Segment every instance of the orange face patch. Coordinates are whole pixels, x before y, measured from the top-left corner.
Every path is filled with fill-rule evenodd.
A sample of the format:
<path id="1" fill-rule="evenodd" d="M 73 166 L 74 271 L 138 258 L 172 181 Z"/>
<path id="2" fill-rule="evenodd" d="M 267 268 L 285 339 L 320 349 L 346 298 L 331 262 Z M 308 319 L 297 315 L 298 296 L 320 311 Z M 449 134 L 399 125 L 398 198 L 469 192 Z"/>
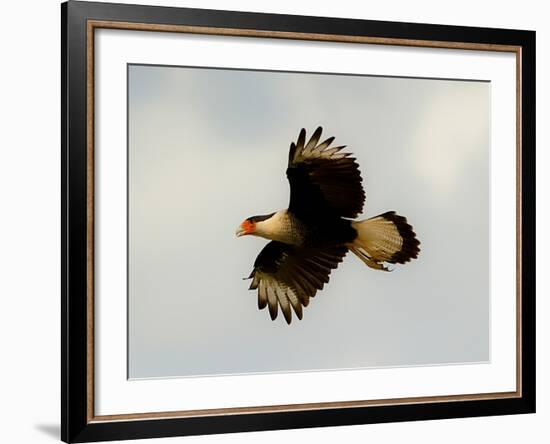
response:
<path id="1" fill-rule="evenodd" d="M 241 227 L 245 232 L 247 234 L 251 234 L 255 232 L 255 222 L 249 221 L 251 220 L 246 219 L 246 220 L 242 222 Z"/>

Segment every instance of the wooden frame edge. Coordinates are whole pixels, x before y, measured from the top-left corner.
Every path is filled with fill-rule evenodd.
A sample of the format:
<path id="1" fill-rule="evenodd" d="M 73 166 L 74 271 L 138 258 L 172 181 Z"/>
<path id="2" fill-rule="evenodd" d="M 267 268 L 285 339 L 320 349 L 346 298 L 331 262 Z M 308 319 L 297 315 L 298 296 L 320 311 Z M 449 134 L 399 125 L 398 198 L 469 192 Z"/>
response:
<path id="1" fill-rule="evenodd" d="M 97 28 L 155 32 L 166 32 L 211 35 L 245 37 L 272 38 L 294 40 L 317 41 L 344 43 L 353 43 L 420 47 L 450 49 L 459 49 L 504 52 L 517 52 L 522 48 L 517 45 L 510 45 L 446 41 L 376 37 L 330 34 L 280 31 L 272 31 L 247 29 L 202 26 L 182 25 L 154 24 L 134 22 L 99 20 L 90 19 L 87 26 L 93 30 Z"/>
<path id="2" fill-rule="evenodd" d="M 455 402 L 520 398 L 521 394 L 517 392 L 502 392 L 483 394 L 453 395 L 384 399 L 376 400 L 328 402 L 297 404 L 289 404 L 249 407 L 242 407 L 211 409 L 177 411 L 153 412 L 93 416 L 91 423 L 95 423 L 134 420 L 146 420 L 176 418 L 189 418 L 219 416 L 226 416 L 244 414 L 275 413 L 288 412 L 326 410 L 344 408 L 353 408 L 390 406 L 394 405 L 429 404 L 448 402 Z"/>

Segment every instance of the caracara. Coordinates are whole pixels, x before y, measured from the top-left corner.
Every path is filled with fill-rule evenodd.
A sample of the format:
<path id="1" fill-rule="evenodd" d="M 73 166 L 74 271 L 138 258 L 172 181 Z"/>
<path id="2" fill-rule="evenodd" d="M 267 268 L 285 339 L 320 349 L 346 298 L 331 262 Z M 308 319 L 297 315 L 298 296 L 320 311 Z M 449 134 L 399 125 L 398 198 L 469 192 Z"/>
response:
<path id="1" fill-rule="evenodd" d="M 256 257 L 253 270 L 249 277 L 251 290 L 258 290 L 258 309 L 269 307 L 270 318 L 274 321 L 280 308 L 287 323 L 291 324 L 292 308 L 299 320 L 303 318 L 303 309 L 329 279 L 330 272 L 337 267 L 349 249 L 368 266 L 378 270 L 389 270 L 385 264 L 403 264 L 418 256 L 420 244 L 406 218 L 392 211 L 361 221 L 353 221 L 362 211 L 365 198 L 360 172 L 356 160 L 351 153 L 343 152 L 344 146 L 331 147 L 334 137 L 319 143 L 322 128 L 318 127 L 306 144 L 306 131 L 301 129 L 297 142 L 290 145 L 289 158 L 286 174 L 290 184 L 290 200 L 288 208 L 267 215 L 248 217 L 237 229 L 236 236 L 253 235 L 271 240 Z"/>

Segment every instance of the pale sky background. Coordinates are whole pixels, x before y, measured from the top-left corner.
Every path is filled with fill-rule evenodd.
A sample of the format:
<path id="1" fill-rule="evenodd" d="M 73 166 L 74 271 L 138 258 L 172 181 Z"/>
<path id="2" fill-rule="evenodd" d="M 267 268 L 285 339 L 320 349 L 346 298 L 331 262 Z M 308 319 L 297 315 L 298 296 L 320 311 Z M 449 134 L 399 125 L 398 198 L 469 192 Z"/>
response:
<path id="1" fill-rule="evenodd" d="M 129 372 L 131 378 L 168 377 L 241 373 L 480 362 L 489 360 L 490 293 L 489 284 L 490 83 L 484 82 L 289 73 L 130 65 L 129 70 Z M 255 258 L 267 241 L 258 237 L 234 237 L 237 225 L 248 216 L 265 214 L 287 207 L 289 189 L 285 174 L 289 146 L 303 126 L 309 134 L 321 124 L 324 138 L 332 136 L 356 155 L 364 182 L 366 202 L 361 220 L 392 209 L 407 217 L 422 244 L 419 259 L 386 273 L 369 269 L 350 252 L 304 312 L 304 319 L 288 326 L 281 315 L 272 323 L 266 310 L 257 310 L 257 295 L 242 278 L 249 275 Z"/>

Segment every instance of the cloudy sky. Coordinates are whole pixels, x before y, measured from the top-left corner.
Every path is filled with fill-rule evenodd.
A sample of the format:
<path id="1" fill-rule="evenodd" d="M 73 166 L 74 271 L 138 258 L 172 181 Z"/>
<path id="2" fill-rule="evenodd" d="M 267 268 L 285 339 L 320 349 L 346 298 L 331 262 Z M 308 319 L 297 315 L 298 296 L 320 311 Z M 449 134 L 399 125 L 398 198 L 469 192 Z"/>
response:
<path id="1" fill-rule="evenodd" d="M 129 377 L 134 378 L 167 377 L 241 373 L 477 362 L 489 360 L 489 225 L 490 83 L 481 82 L 129 65 Z M 350 253 L 331 276 L 330 282 L 306 307 L 303 320 L 287 325 L 282 316 L 272 323 L 267 312 L 257 310 L 257 296 L 242 279 L 250 273 L 255 257 L 268 241 L 252 237 L 235 238 L 236 226 L 248 216 L 269 213 L 288 206 L 288 184 L 285 173 L 289 145 L 303 126 L 310 133 L 321 124 L 326 137 L 333 136 L 357 156 L 367 196 L 363 219 L 392 209 L 407 217 L 422 244 L 419 259 L 387 273 L 369 269 Z"/>

